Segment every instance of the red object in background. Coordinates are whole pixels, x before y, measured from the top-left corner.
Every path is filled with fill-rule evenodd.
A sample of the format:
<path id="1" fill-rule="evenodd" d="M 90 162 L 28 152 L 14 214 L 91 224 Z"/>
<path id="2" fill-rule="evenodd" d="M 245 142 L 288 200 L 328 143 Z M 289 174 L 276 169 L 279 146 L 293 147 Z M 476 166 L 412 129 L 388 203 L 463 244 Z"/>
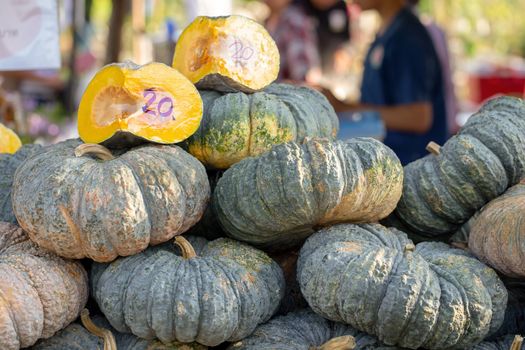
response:
<path id="1" fill-rule="evenodd" d="M 503 71 L 499 72 L 495 72 L 489 75 L 471 75 L 469 85 L 470 83 L 470 94 L 472 102 L 480 103 L 495 95 L 506 95 L 521 96 L 525 91 L 525 73 L 522 73 L 510 71 Z"/>

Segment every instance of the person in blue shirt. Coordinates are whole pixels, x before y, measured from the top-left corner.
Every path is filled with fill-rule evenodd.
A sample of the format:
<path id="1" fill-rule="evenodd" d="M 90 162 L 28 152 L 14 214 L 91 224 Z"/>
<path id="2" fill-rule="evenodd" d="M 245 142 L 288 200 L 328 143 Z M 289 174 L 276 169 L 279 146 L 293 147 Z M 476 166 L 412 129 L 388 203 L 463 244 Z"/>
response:
<path id="1" fill-rule="evenodd" d="M 381 18 L 381 26 L 375 40 L 371 45 L 365 60 L 361 91 L 361 102 L 357 105 L 350 105 L 337 100 L 328 92 L 328 96 L 337 111 L 353 110 L 351 111 L 371 110 L 378 111 L 388 131 L 383 142 L 395 151 L 402 163 L 406 164 L 426 155 L 426 145 L 431 141 L 441 144 L 447 140 L 447 127 L 444 94 L 444 88 L 439 60 L 427 30 L 411 10 L 405 7 L 405 0 L 353 0 L 364 10 L 376 9 Z"/>

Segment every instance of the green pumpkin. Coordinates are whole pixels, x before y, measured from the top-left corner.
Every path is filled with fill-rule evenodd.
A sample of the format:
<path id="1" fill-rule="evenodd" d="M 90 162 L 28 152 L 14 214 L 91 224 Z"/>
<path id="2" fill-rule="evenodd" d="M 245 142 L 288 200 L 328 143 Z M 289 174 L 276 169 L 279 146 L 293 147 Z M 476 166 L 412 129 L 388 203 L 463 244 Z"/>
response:
<path id="1" fill-rule="evenodd" d="M 520 278 L 525 278 L 525 229 L 523 220 L 523 216 L 525 212 L 525 179 L 521 183 L 508 189 L 504 194 L 490 202 L 482 209 L 474 222 L 470 231 L 468 244 L 469 248 L 478 258 L 506 276 Z"/>
<path id="2" fill-rule="evenodd" d="M 116 332 L 103 317 L 95 316 L 92 321 L 85 309 L 82 313 L 82 322 L 84 326 L 75 322 L 52 337 L 38 342 L 30 350 L 100 350 L 102 349 L 109 350 L 204 350 L 208 347 L 195 343 L 186 344 L 184 343 L 178 343 L 164 344 L 157 340 L 148 340 L 142 339 L 130 334 Z"/>
<path id="3" fill-rule="evenodd" d="M 303 142 L 306 138 L 319 137 L 335 139 L 339 126 L 337 115 L 325 97 L 316 91 L 308 88 L 284 84 L 272 84 L 263 91 L 250 94 L 240 92 L 234 93 L 221 93 L 209 90 L 200 90 L 204 105 L 203 119 L 197 132 L 187 140 L 186 146 L 190 153 L 200 160 L 207 168 L 226 169 L 235 163 L 247 157 L 256 156 L 269 150 L 275 145 L 291 141 Z"/>
<path id="4" fill-rule="evenodd" d="M 100 262 L 112 261 L 118 256 L 132 255 L 144 250 L 147 246 L 162 243 L 186 231 L 200 219 L 209 200 L 210 190 L 204 167 L 193 157 L 177 146 L 157 145 L 150 144 L 113 153 L 99 145 L 82 144 L 79 140 L 69 140 L 49 147 L 22 163 L 15 173 L 12 194 L 13 210 L 20 224 L 37 244 L 63 257 L 77 259 L 87 257 Z"/>
<path id="5" fill-rule="evenodd" d="M 315 312 L 328 319 L 349 324 L 357 329 L 377 336 L 380 341 L 386 344 L 416 349 L 421 347 L 427 349 L 465 348 L 476 344 L 499 329 L 503 321 L 507 299 L 507 291 L 495 272 L 464 251 L 451 248 L 442 242 L 424 242 L 415 246 L 401 231 L 386 228 L 378 224 L 340 224 L 319 231 L 308 239 L 301 250 L 298 262 L 297 277 L 303 294 L 309 305 Z"/>
<path id="6" fill-rule="evenodd" d="M 516 184 L 525 176 L 525 104 L 523 100 L 510 97 L 500 97 L 490 101 L 483 106 L 480 111 L 472 116 L 458 134 L 445 143 L 440 149 L 432 148 L 433 154 L 406 165 L 402 197 L 396 210 L 396 215 L 412 229 L 428 236 L 436 236 L 454 232 L 486 203 L 503 193 L 507 188 Z"/>
<path id="7" fill-rule="evenodd" d="M 0 221 L 16 224 L 17 222 L 16 218 L 13 212 L 11 198 L 11 191 L 15 172 L 19 165 L 27 158 L 28 158 L 42 149 L 41 145 L 31 144 L 22 146 L 15 154 L 0 153 Z"/>
<path id="8" fill-rule="evenodd" d="M 214 210 L 222 227 L 230 237 L 258 246 L 269 249 L 283 249 L 297 244 L 313 233 L 315 227 L 328 225 L 339 222 L 371 222 L 384 218 L 393 211 L 401 193 L 403 173 L 399 160 L 391 150 L 380 142 L 370 138 L 358 138 L 345 141 L 311 140 L 302 145 L 293 142 L 276 146 L 270 151 L 256 158 L 245 159 L 227 170 L 220 179 L 214 192 L 213 199 Z"/>
<path id="9" fill-rule="evenodd" d="M 252 335 L 238 342 L 231 345 L 227 350 L 343 350 L 352 349 L 356 350 L 379 349 L 392 349 L 389 347 L 382 347 L 375 338 L 358 331 L 347 325 L 340 323 L 335 323 L 325 319 L 314 313 L 310 309 L 305 309 L 290 313 L 285 316 L 279 316 L 271 320 L 267 323 L 257 327 Z"/>
<path id="10" fill-rule="evenodd" d="M 100 308 L 112 326 L 120 332 L 130 332 L 144 339 L 158 338 L 163 342 L 196 342 L 212 347 L 226 341 L 235 341 L 250 335 L 257 325 L 266 321 L 276 312 L 284 292 L 284 277 L 278 265 L 264 253 L 241 243 L 224 238 L 209 242 L 200 237 L 192 237 L 193 246 L 180 235 L 175 242 L 182 247 L 182 257 L 173 244 L 166 244 L 150 248 L 139 254 L 129 257 L 121 258 L 110 264 L 94 264 L 91 275 L 92 293 Z"/>

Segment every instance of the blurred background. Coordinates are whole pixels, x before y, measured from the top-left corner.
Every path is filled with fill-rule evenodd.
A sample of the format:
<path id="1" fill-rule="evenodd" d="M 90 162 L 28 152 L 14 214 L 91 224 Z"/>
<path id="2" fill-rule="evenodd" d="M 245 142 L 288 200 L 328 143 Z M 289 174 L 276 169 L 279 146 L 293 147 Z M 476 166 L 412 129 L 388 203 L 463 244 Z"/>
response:
<path id="1" fill-rule="evenodd" d="M 0 121 L 16 130 L 26 142 L 48 143 L 76 136 L 76 110 L 84 89 L 98 69 L 105 64 L 129 59 L 141 64 L 151 61 L 159 61 L 170 65 L 177 39 L 184 27 L 198 15 L 216 15 L 241 14 L 252 18 L 267 26 L 282 52 L 295 45 L 306 52 L 303 56 L 286 63 L 303 69 L 282 69 L 282 80 L 320 85 L 331 90 L 336 97 L 348 101 L 358 101 L 365 54 L 378 29 L 379 19 L 375 12 L 363 12 L 351 1 L 321 0 L 105 0 L 58 0 L 60 44 L 62 62 L 60 70 L 0 72 Z M 525 11 L 525 0 L 486 0 L 482 1 L 462 0 L 421 0 L 415 10 L 425 25 L 437 27 L 444 33 L 449 54 L 450 76 L 457 103 L 451 117 L 458 126 L 487 98 L 496 94 L 524 95 L 525 87 L 525 22 L 521 19 Z M 290 11 L 285 18 L 279 6 L 293 6 L 297 11 Z M 371 135 L 380 137 L 381 127 L 376 125 L 368 131 Z M 282 36 L 282 26 L 289 28 L 289 36 Z"/>

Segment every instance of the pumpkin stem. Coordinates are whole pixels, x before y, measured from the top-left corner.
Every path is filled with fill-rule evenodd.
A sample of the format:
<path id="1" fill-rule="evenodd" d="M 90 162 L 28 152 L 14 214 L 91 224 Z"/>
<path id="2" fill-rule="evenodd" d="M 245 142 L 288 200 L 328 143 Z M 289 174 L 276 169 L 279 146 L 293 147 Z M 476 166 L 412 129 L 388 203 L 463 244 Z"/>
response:
<path id="1" fill-rule="evenodd" d="M 97 144 L 82 144 L 76 147 L 74 152 L 76 157 L 81 157 L 87 154 L 92 154 L 100 159 L 105 161 L 114 159 L 114 157 L 109 149 L 101 145 Z"/>
<path id="2" fill-rule="evenodd" d="M 524 338 L 523 337 L 519 335 L 515 335 L 513 342 L 510 348 L 510 350 L 520 350 L 523 343 Z"/>
<path id="3" fill-rule="evenodd" d="M 404 252 L 414 252 L 415 248 L 415 245 L 413 243 L 410 243 L 406 244 L 404 248 Z"/>
<path id="4" fill-rule="evenodd" d="M 182 253 L 182 257 L 185 259 L 189 259 L 197 257 L 197 255 L 195 251 L 190 242 L 185 239 L 184 237 L 180 236 L 176 236 L 175 239 L 175 244 L 180 248 Z"/>
<path id="5" fill-rule="evenodd" d="M 101 328 L 94 324 L 89 316 L 89 309 L 83 309 L 81 313 L 81 319 L 82 323 L 87 330 L 91 333 L 103 339 L 104 343 L 104 350 L 117 350 L 116 342 L 114 337 L 111 331 L 107 329 Z"/>
<path id="6" fill-rule="evenodd" d="M 350 336 L 341 336 L 332 339 L 322 345 L 318 347 L 314 347 L 310 350 L 352 350 L 355 348 L 356 344 L 354 337 Z"/>
<path id="7" fill-rule="evenodd" d="M 434 155 L 440 155 L 440 151 L 441 147 L 440 145 L 432 141 L 431 142 L 430 141 L 426 147 L 426 150 Z"/>

